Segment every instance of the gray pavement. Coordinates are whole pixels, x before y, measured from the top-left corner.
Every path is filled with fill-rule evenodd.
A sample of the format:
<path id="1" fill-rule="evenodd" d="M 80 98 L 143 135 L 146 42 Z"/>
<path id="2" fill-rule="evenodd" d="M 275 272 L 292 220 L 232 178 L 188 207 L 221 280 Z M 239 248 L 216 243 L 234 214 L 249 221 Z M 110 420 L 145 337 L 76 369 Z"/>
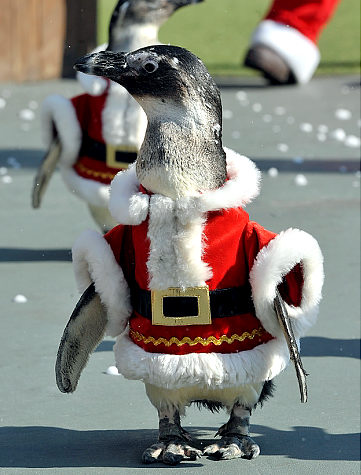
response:
<path id="1" fill-rule="evenodd" d="M 357 172 L 360 148 L 355 146 L 360 132 L 360 91 L 357 77 L 315 78 L 307 87 L 265 88 L 261 80 L 221 81 L 224 110 L 224 143 L 255 159 L 263 171 L 263 185 L 260 197 L 247 208 L 251 218 L 276 232 L 289 227 L 298 227 L 313 234 L 318 239 L 324 253 L 326 278 L 319 320 L 302 342 L 302 355 L 308 378 L 310 401 L 306 404 L 300 404 L 296 377 L 291 366 L 276 379 L 277 390 L 274 398 L 255 411 L 251 420 L 253 437 L 261 447 L 261 455 L 253 461 L 239 460 L 216 462 L 203 458 L 195 462 L 186 462 L 175 468 L 160 465 L 144 466 L 140 463 L 141 452 L 157 438 L 157 413 L 146 398 L 142 383 L 104 374 L 113 362 L 111 338 L 104 340 L 92 356 L 74 395 L 61 395 L 55 384 L 54 363 L 61 334 L 78 298 L 70 260 L 70 248 L 82 229 L 94 227 L 84 204 L 66 190 L 58 174 L 53 177 L 40 210 L 30 209 L 30 192 L 35 170 L 43 153 L 37 104 L 52 91 L 70 96 L 81 90 L 73 81 L 56 81 L 22 85 L 0 84 L 0 197 L 1 201 L 0 274 L 1 327 L 0 340 L 0 474 L 54 473 L 77 474 L 103 474 L 166 471 L 172 473 L 279 474 L 359 474 L 360 468 L 360 325 L 360 216 L 359 212 L 360 176 Z M 190 408 L 182 425 L 202 440 L 212 438 L 227 416 Z M 26 296 L 26 303 L 16 303 L 12 300 L 19 294 Z"/>

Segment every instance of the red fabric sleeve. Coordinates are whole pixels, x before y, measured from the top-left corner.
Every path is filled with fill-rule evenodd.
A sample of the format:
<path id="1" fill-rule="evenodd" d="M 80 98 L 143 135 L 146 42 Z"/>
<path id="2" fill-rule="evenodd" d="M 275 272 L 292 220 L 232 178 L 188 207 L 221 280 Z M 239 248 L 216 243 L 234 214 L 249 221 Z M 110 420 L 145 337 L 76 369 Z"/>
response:
<path id="1" fill-rule="evenodd" d="M 316 44 L 316 42 L 322 30 L 326 25 L 333 13 L 337 5 L 340 0 L 274 0 L 268 13 L 265 18 L 271 20 L 293 27 Z"/>
<path id="2" fill-rule="evenodd" d="M 280 293 L 284 301 L 286 301 L 290 305 L 297 307 L 301 304 L 303 284 L 303 275 L 302 266 L 298 263 L 284 278 L 282 283 L 278 287 Z"/>
<path id="3" fill-rule="evenodd" d="M 114 228 L 105 234 L 104 237 L 110 246 L 113 252 L 115 258 L 117 262 L 119 262 L 122 248 L 122 243 L 125 229 L 125 225 L 119 225 Z"/>
<path id="4" fill-rule="evenodd" d="M 276 233 L 267 230 L 257 223 L 250 221 L 247 225 L 245 230 L 244 237 L 244 242 L 245 254 L 248 261 L 248 269 L 251 270 L 253 266 L 256 257 L 259 251 L 273 239 L 276 235 Z"/>
<path id="5" fill-rule="evenodd" d="M 88 128 L 89 110 L 89 103 L 88 98 L 89 98 L 88 94 L 82 94 L 71 98 L 71 101 L 75 109 L 76 113 L 80 126 L 82 130 L 86 130 Z"/>
<path id="6" fill-rule="evenodd" d="M 107 91 L 105 93 L 99 96 L 92 96 L 88 94 L 83 94 L 72 98 L 71 101 L 76 111 L 77 117 L 82 130 L 93 139 L 99 141 L 103 142 L 102 127 L 102 114 L 105 104 L 107 96 Z"/>

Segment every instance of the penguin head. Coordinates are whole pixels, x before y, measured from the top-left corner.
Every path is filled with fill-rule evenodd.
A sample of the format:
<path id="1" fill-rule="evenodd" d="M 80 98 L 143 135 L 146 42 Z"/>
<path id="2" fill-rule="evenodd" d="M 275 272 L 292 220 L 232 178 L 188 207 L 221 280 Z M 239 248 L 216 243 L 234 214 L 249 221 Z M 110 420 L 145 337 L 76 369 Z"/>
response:
<path id="1" fill-rule="evenodd" d="M 86 73 L 105 77 L 125 87 L 132 96 L 138 101 L 145 111 L 149 119 L 172 112 L 180 114 L 183 109 L 185 115 L 189 115 L 197 104 L 199 115 L 203 112 L 208 116 L 214 116 L 221 124 L 221 101 L 219 91 L 213 79 L 200 59 L 188 50 L 176 46 L 154 45 L 128 53 L 104 51 L 87 55 L 79 59 L 74 66 L 76 70 Z"/>
<path id="2" fill-rule="evenodd" d="M 220 92 L 213 79 L 200 59 L 186 49 L 175 46 L 156 45 L 139 49 L 129 53 L 118 53 L 107 51 L 91 54 L 79 59 L 74 68 L 82 72 L 106 77 L 125 87 L 144 109 L 148 119 L 148 126 L 145 138 L 137 159 L 137 175 L 141 182 L 148 190 L 172 197 L 189 195 L 222 186 L 226 178 L 226 166 L 225 153 L 222 146 L 222 112 Z"/>
<path id="3" fill-rule="evenodd" d="M 119 0 L 113 11 L 109 25 L 109 50 L 113 50 L 112 46 L 120 30 L 123 30 L 133 25 L 143 25 L 150 24 L 159 27 L 177 10 L 180 8 L 188 5 L 202 2 L 204 0 Z"/>

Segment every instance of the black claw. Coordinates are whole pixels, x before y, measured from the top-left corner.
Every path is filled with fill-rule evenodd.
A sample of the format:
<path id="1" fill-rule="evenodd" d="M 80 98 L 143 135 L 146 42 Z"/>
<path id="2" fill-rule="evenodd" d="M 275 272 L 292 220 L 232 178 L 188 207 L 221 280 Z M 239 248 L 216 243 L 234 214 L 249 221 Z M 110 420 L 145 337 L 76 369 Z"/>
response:
<path id="1" fill-rule="evenodd" d="M 179 464 L 183 459 L 184 461 L 184 456 L 180 454 L 173 454 L 165 452 L 163 456 L 163 462 L 169 465 L 175 465 Z"/>

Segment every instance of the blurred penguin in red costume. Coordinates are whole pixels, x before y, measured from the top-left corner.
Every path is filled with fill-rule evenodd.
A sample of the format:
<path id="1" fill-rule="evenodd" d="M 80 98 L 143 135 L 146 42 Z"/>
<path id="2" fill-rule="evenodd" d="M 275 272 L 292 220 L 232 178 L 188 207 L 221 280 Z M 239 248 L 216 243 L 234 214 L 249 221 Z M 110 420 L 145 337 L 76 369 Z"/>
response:
<path id="1" fill-rule="evenodd" d="M 39 207 L 48 181 L 56 165 L 58 165 L 63 179 L 69 190 L 86 202 L 95 221 L 104 233 L 116 224 L 108 211 L 109 189 L 111 181 L 119 170 L 125 169 L 135 160 L 146 130 L 146 117 L 142 109 L 121 85 L 104 78 L 77 73 L 77 77 L 86 92 L 69 100 L 61 95 L 52 95 L 45 99 L 42 108 L 43 129 L 45 142 L 49 147 L 49 151 L 41 165 L 34 182 L 33 195 L 33 207 Z M 160 27 L 177 9 L 203 0 L 119 0 L 114 8 L 109 25 L 109 44 L 100 46 L 97 50 L 118 51 L 130 51 L 145 46 L 158 43 L 158 32 Z"/>

